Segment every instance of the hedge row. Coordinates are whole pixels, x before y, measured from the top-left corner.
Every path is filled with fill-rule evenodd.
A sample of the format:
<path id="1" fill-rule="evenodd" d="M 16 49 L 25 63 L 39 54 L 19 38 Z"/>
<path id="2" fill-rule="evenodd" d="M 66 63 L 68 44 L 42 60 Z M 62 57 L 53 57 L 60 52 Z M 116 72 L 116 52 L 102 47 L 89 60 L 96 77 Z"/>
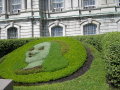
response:
<path id="1" fill-rule="evenodd" d="M 19 47 L 35 39 L 30 38 L 28 39 L 18 39 L 4 40 L 0 40 L 0 58 L 14 50 Z"/>
<path id="2" fill-rule="evenodd" d="M 103 57 L 105 58 L 106 64 L 107 75 L 106 75 L 108 83 L 115 87 L 120 87 L 120 32 L 111 32 L 113 33 L 109 33 L 101 35 L 87 36 L 78 36 L 73 38 L 77 38 L 76 39 L 89 44 L 93 45 L 95 48 L 103 53 Z"/>
<path id="3" fill-rule="evenodd" d="M 102 44 L 103 42 L 103 49 L 105 57 L 106 63 L 107 77 L 107 79 L 108 83 L 115 87 L 119 87 L 120 89 L 120 33 L 118 32 L 113 32 L 115 33 L 110 33 L 106 34 L 104 38 Z"/>
<path id="4" fill-rule="evenodd" d="M 84 42 L 94 46 L 98 51 L 102 51 L 102 42 L 101 42 L 104 36 L 104 34 L 100 35 L 96 35 L 84 36 L 79 36 L 73 37 L 82 42 Z"/>

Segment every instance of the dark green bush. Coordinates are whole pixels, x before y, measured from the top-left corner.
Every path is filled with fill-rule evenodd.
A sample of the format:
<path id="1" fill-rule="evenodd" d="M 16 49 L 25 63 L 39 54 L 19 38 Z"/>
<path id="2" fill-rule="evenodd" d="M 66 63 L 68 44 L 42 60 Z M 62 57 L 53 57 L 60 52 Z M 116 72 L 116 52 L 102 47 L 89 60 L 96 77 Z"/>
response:
<path id="1" fill-rule="evenodd" d="M 76 39 L 89 44 L 93 45 L 97 50 L 101 51 L 102 49 L 102 43 L 101 42 L 104 36 L 104 34 L 100 35 L 96 35 L 84 36 L 78 36 L 73 38 L 77 38 Z"/>
<path id="2" fill-rule="evenodd" d="M 0 58 L 14 50 L 23 45 L 35 39 L 29 39 L 31 38 L 27 39 L 18 39 L 4 40 L 0 40 Z"/>
<path id="3" fill-rule="evenodd" d="M 112 33 L 110 33 L 106 34 L 104 38 L 102 44 L 103 42 L 103 47 L 106 63 L 106 65 L 107 75 L 106 75 L 108 83 L 115 87 L 119 87 L 120 89 L 120 33 L 116 32 Z"/>

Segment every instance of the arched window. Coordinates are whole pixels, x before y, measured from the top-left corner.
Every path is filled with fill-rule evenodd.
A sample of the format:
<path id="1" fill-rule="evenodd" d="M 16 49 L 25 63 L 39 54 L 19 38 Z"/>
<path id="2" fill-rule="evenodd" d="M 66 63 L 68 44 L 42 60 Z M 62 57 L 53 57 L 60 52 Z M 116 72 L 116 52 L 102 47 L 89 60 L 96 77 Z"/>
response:
<path id="1" fill-rule="evenodd" d="M 7 32 L 7 38 L 9 39 L 13 39 L 18 38 L 18 32 L 17 28 L 13 27 L 12 27 L 8 29 Z"/>
<path id="2" fill-rule="evenodd" d="M 96 33 L 97 25 L 95 24 L 90 23 L 92 24 L 87 24 L 84 26 L 83 27 L 83 34 L 86 35 L 95 35 Z"/>
<path id="3" fill-rule="evenodd" d="M 59 26 L 56 26 L 52 28 L 51 31 L 51 36 L 55 37 L 56 36 L 63 36 L 63 28 Z"/>
<path id="4" fill-rule="evenodd" d="M 83 8 L 86 9 L 90 9 L 95 8 L 95 0 L 83 0 Z"/>

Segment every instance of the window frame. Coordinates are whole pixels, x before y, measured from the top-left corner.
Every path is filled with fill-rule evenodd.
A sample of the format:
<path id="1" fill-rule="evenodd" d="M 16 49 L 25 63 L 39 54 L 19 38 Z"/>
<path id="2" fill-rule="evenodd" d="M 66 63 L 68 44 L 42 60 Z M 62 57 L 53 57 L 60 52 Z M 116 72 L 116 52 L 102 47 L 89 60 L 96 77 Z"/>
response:
<path id="1" fill-rule="evenodd" d="M 51 36 L 53 37 L 57 37 L 64 36 L 63 33 L 63 27 L 59 26 L 55 26 L 51 28 Z M 56 33 L 57 31 L 57 34 L 52 34 L 55 33 Z M 56 29 L 55 30 L 55 28 L 56 28 Z M 58 35 L 58 33 L 59 33 L 59 34 Z"/>
<path id="2" fill-rule="evenodd" d="M 7 39 L 17 39 L 18 37 L 18 29 L 15 27 L 11 27 L 7 29 Z M 13 30 L 13 31 L 12 32 L 12 30 Z M 15 31 L 15 32 L 14 33 L 14 31 Z M 12 33 L 12 34 L 11 35 L 11 33 Z M 13 36 L 13 34 L 14 34 L 14 35 Z M 11 36 L 12 36 L 12 37 L 11 38 Z"/>
<path id="3" fill-rule="evenodd" d="M 83 0 L 82 3 L 83 10 L 84 9 L 92 9 L 96 8 L 96 0 Z M 85 3 L 86 1 L 86 5 Z M 92 3 L 91 4 L 91 2 L 92 2 Z"/>
<path id="4" fill-rule="evenodd" d="M 97 33 L 97 25 L 92 23 L 90 23 L 83 26 L 83 35 L 96 35 Z M 91 26 L 90 27 L 90 25 L 91 25 Z"/>
<path id="5" fill-rule="evenodd" d="M 61 2 L 57 2 L 56 0 L 51 0 L 51 7 L 52 11 L 54 9 L 63 9 L 64 7 L 64 0 L 61 0 Z M 53 4 L 62 4 L 62 6 L 60 7 L 54 7 Z"/>
<path id="6" fill-rule="evenodd" d="M 14 14 L 15 13 L 19 13 L 22 8 L 22 0 L 21 0 L 20 1 L 21 2 L 17 2 L 18 1 L 20 0 L 15 0 L 10 0 L 10 12 Z M 15 1 L 16 1 L 15 3 L 14 1 Z M 16 6 L 17 8 L 15 8 Z M 13 9 L 13 7 L 14 7 L 14 8 Z M 18 8 L 18 7 L 19 7 L 20 8 Z"/>

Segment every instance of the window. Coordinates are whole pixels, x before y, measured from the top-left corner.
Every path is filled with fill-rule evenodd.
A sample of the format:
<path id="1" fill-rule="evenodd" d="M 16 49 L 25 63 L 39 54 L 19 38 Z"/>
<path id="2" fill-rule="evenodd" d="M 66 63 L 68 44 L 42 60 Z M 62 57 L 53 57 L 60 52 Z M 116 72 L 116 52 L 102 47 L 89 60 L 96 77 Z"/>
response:
<path id="1" fill-rule="evenodd" d="M 18 38 L 18 34 L 17 29 L 18 28 L 12 27 L 8 29 L 7 32 L 7 38 L 9 39 L 13 39 Z"/>
<path id="2" fill-rule="evenodd" d="M 20 11 L 21 7 L 21 0 L 11 0 L 11 12 L 14 13 L 18 13 Z"/>
<path id="3" fill-rule="evenodd" d="M 95 8 L 95 0 L 83 0 L 83 8 L 86 9 L 90 9 Z"/>
<path id="4" fill-rule="evenodd" d="M 2 8 L 3 10 L 2 4 L 2 0 L 0 0 L 0 15 L 2 12 Z"/>
<path id="5" fill-rule="evenodd" d="M 83 34 L 86 35 L 92 35 L 96 34 L 96 31 L 97 25 L 93 24 L 88 24 L 84 26 L 83 29 Z"/>
<path id="6" fill-rule="evenodd" d="M 56 36 L 63 36 L 63 28 L 59 26 L 55 26 L 57 27 L 53 27 L 51 30 L 51 36 L 55 37 Z"/>
<path id="7" fill-rule="evenodd" d="M 64 6 L 64 0 L 52 0 L 51 2 L 51 6 L 52 10 L 57 11 L 62 11 L 62 9 Z"/>

